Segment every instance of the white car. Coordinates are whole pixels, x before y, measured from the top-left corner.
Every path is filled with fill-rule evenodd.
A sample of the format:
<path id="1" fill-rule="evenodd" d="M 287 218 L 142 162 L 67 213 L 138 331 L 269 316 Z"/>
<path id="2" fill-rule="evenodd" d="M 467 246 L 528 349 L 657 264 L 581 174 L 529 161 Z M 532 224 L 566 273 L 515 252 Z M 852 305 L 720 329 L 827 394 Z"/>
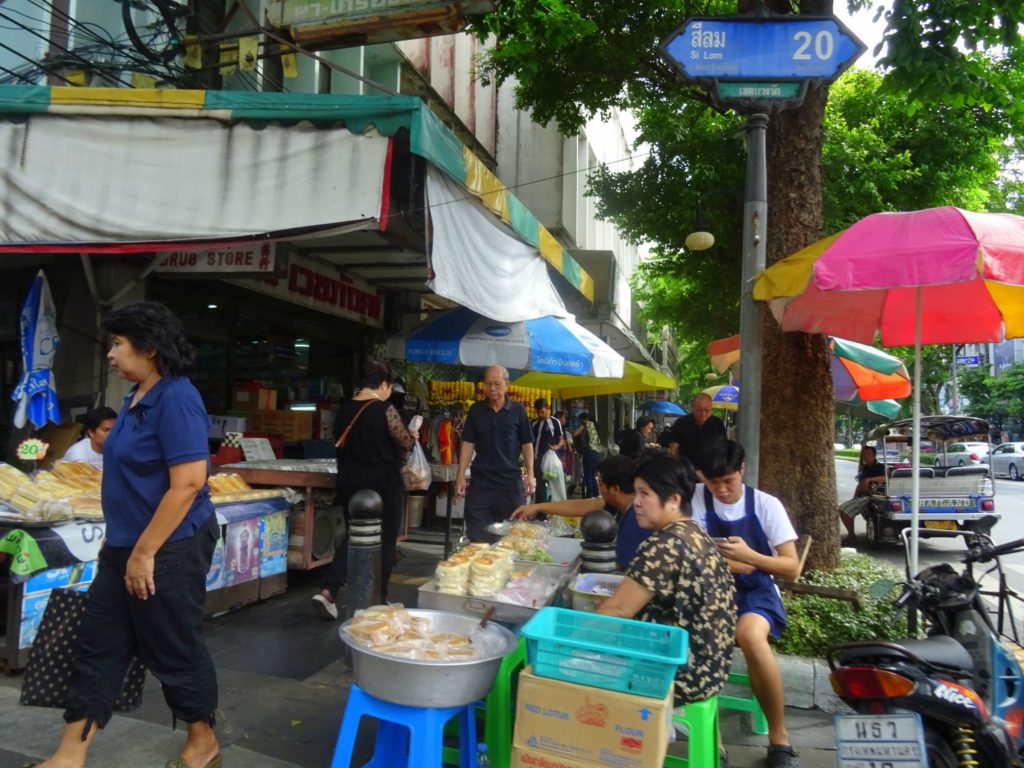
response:
<path id="1" fill-rule="evenodd" d="M 1024 442 L 1003 443 L 995 448 L 989 458 L 993 473 L 997 476 L 1005 476 L 1013 480 L 1018 480 L 1024 478 Z"/>
<path id="2" fill-rule="evenodd" d="M 989 444 L 981 442 L 946 443 L 944 451 L 936 451 L 934 467 L 976 466 L 986 463 L 989 455 Z"/>

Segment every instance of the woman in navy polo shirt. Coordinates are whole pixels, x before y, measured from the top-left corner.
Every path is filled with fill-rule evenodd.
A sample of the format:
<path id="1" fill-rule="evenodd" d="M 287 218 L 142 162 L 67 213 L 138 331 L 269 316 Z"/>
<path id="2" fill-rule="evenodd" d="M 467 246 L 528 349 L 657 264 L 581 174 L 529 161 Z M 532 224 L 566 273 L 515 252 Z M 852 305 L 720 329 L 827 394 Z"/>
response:
<path id="1" fill-rule="evenodd" d="M 107 526 L 96 579 L 90 587 L 88 605 L 76 646 L 76 658 L 64 714 L 66 725 L 56 754 L 39 766 L 82 765 L 97 729 L 107 725 L 131 658 L 137 654 L 161 682 L 163 693 L 175 719 L 187 723 L 187 740 L 180 756 L 168 762 L 166 768 L 220 768 L 222 761 L 213 727 L 217 698 L 216 673 L 201 632 L 206 577 L 219 533 L 206 481 L 208 473 L 207 416 L 200 394 L 185 376 L 192 369 L 195 355 L 179 319 L 160 303 L 140 302 L 108 313 L 103 327 L 112 339 L 107 359 L 120 377 L 134 384 L 105 443 L 102 503 Z"/>

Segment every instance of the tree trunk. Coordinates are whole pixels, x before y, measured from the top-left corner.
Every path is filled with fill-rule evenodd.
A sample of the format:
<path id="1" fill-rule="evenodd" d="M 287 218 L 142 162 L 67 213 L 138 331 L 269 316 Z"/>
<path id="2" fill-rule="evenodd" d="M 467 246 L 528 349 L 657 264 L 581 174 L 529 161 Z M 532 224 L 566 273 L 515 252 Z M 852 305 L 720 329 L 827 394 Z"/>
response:
<path id="1" fill-rule="evenodd" d="M 799 533 L 812 535 L 814 542 L 805 567 L 829 571 L 838 564 L 839 540 L 836 482 L 833 454 L 835 408 L 827 345 L 825 336 L 783 332 L 766 307 L 763 318 L 763 364 L 760 467 L 760 488 L 780 498 Z M 820 168 L 826 88 L 811 89 L 802 108 L 773 114 L 768 129 L 768 218 L 766 258 L 768 266 L 822 237 L 821 173 Z M 800 8 L 805 13 L 830 13 L 831 3 L 804 3 L 818 8 Z"/>

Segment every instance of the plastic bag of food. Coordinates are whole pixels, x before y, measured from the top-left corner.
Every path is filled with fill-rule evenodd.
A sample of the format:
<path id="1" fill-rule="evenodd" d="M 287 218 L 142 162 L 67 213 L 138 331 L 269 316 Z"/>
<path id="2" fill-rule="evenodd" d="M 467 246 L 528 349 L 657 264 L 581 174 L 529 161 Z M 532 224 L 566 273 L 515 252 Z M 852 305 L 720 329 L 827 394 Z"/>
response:
<path id="1" fill-rule="evenodd" d="M 405 488 L 409 491 L 420 490 L 428 490 L 431 483 L 431 470 L 422 447 L 417 441 L 413 447 L 401 471 Z"/>

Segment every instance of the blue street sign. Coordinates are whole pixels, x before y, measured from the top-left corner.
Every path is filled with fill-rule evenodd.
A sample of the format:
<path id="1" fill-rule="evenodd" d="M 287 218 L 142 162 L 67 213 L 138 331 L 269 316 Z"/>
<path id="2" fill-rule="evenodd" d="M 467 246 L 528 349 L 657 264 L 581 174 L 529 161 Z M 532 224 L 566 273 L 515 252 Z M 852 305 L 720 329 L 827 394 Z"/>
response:
<path id="1" fill-rule="evenodd" d="M 662 51 L 688 79 L 747 80 L 800 80 L 809 79 L 834 80 L 851 65 L 866 48 L 836 17 L 748 17 L 692 17 L 662 43 Z"/>
<path id="2" fill-rule="evenodd" d="M 970 367 L 978 367 L 980 364 L 979 356 L 956 356 L 956 363 Z"/>

